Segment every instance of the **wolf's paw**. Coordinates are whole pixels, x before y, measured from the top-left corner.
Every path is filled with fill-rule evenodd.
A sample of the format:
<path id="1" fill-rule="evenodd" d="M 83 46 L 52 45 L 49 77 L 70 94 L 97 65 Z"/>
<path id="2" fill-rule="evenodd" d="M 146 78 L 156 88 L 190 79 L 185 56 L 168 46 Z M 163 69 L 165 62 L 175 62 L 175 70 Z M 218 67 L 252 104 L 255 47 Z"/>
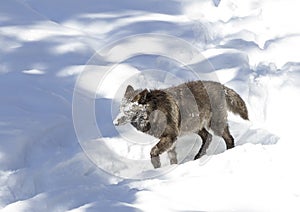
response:
<path id="1" fill-rule="evenodd" d="M 161 166 L 161 164 L 159 156 L 155 156 L 157 157 L 151 157 L 151 162 L 154 168 L 160 168 Z"/>

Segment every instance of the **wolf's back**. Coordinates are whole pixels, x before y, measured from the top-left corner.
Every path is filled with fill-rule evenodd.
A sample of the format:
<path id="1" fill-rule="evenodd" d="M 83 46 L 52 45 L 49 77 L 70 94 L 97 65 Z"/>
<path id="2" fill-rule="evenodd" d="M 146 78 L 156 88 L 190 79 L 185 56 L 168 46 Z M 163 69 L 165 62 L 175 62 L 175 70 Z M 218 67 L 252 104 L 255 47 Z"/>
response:
<path id="1" fill-rule="evenodd" d="M 235 114 L 236 114 L 240 115 L 243 119 L 248 120 L 249 120 L 248 113 L 248 111 L 245 103 L 241 97 L 232 89 L 229 88 L 225 86 L 223 86 L 224 88 L 225 95 L 227 106 L 228 109 Z"/>

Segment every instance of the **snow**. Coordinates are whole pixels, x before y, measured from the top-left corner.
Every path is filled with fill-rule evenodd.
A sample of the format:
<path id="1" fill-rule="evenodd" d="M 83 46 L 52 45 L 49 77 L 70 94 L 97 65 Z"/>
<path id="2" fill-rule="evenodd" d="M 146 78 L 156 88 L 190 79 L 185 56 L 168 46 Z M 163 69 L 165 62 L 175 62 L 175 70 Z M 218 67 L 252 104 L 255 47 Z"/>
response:
<path id="1" fill-rule="evenodd" d="M 103 0 L 76 1 L 1 0 L 0 12 L 0 207 L 1 211 L 260 211 L 300 211 L 300 186 L 298 129 L 300 117 L 300 53 L 299 1 L 294 0 L 251 0 L 246 2 L 241 0 L 171 0 L 167 2 L 152 0 L 139 1 L 119 0 L 115 1 Z M 128 84 L 132 84 L 134 88 L 163 88 L 198 78 L 216 80 L 236 90 L 244 99 L 249 109 L 249 123 L 230 113 L 229 124 L 237 146 L 225 152 L 225 145 L 220 138 L 215 137 L 207 155 L 196 161 L 192 160 L 202 140 L 194 135 L 186 135 L 179 139 L 177 145 L 179 165 L 169 165 L 166 153 L 162 157 L 162 168 L 153 170 L 149 157 L 150 148 L 158 141 L 152 137 L 136 131 L 129 125 L 115 127 L 112 122 L 117 115 L 121 98 Z"/>

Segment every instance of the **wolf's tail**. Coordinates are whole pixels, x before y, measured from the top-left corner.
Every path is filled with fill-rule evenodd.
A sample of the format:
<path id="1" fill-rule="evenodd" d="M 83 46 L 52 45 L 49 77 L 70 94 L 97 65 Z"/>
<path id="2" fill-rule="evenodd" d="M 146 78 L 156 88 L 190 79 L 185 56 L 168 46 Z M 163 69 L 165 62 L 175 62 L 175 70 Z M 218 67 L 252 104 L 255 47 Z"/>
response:
<path id="1" fill-rule="evenodd" d="M 245 103 L 241 97 L 233 90 L 229 88 L 224 86 L 225 96 L 227 104 L 228 109 L 235 114 L 236 114 L 240 115 L 243 119 L 248 120 L 249 120 L 248 113 L 248 111 Z"/>

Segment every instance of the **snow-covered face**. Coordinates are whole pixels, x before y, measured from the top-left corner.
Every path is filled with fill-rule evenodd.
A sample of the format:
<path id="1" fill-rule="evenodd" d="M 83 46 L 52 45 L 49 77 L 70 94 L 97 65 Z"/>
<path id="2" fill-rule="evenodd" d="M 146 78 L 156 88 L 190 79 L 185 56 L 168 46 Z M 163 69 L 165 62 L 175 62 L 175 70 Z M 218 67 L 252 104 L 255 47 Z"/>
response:
<path id="1" fill-rule="evenodd" d="M 144 131 L 149 124 L 148 125 L 148 120 L 149 118 L 147 112 L 147 104 L 140 104 L 139 102 L 139 98 L 140 90 L 135 90 L 130 86 L 128 86 L 125 93 L 124 97 L 122 100 L 120 107 L 120 112 L 114 121 L 114 125 L 118 126 L 121 125 L 126 125 L 124 124 L 130 123 L 137 128 L 142 128 L 138 130 L 140 130 Z"/>
<path id="2" fill-rule="evenodd" d="M 136 102 L 126 101 L 128 100 L 124 98 L 122 101 L 120 108 L 120 112 L 114 121 L 114 125 L 118 126 L 133 122 L 140 119 L 147 119 L 146 105 L 139 104 Z"/>

